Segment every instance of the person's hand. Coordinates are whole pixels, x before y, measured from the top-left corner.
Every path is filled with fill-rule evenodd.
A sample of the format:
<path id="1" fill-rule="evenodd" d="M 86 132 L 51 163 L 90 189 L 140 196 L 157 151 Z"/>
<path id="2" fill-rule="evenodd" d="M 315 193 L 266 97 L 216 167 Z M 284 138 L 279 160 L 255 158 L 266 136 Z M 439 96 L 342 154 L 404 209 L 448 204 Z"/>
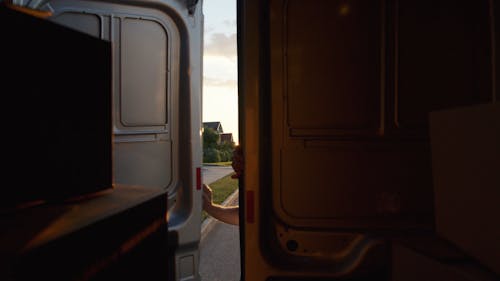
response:
<path id="1" fill-rule="evenodd" d="M 202 197 L 203 203 L 203 209 L 206 210 L 212 206 L 212 191 L 210 187 L 208 185 L 204 184 L 203 185 L 203 193 Z"/>
<path id="2" fill-rule="evenodd" d="M 236 179 L 242 177 L 244 170 L 244 162 L 243 151 L 241 147 L 240 146 L 236 146 L 233 152 L 232 163 L 232 167 L 235 172 L 231 177 Z"/>

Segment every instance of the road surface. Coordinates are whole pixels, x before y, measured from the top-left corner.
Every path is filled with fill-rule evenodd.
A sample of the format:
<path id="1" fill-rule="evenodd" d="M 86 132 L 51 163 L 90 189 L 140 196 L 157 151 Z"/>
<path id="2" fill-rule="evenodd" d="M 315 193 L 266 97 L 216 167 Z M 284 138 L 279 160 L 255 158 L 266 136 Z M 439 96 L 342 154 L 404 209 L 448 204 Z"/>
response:
<path id="1" fill-rule="evenodd" d="M 202 170 L 203 183 L 208 184 L 209 184 L 233 172 L 233 170 L 231 166 L 204 166 L 203 165 Z"/>
<path id="2" fill-rule="evenodd" d="M 200 266 L 199 270 L 202 281 L 240 281 L 240 261 L 239 226 L 230 225 L 211 219 L 211 226 L 205 228 L 206 232 L 202 234 L 202 238 L 200 242 Z M 203 182 L 209 184 L 233 172 L 232 167 L 224 167 L 203 166 Z M 238 203 L 238 196 L 234 196 L 227 204 L 234 205 Z"/>
<path id="3" fill-rule="evenodd" d="M 201 240 L 200 251 L 200 273 L 202 281 L 240 281 L 240 259 L 239 230 L 238 226 L 231 225 L 216 221 L 214 226 L 206 236 Z"/>

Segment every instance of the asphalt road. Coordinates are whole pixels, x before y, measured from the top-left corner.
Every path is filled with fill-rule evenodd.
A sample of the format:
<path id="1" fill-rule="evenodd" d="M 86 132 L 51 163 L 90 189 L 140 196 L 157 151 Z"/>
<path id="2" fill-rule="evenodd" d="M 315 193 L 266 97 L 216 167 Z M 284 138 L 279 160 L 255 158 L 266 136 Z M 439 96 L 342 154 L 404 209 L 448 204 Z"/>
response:
<path id="1" fill-rule="evenodd" d="M 202 238 L 200 242 L 200 266 L 199 270 L 202 281 L 240 281 L 240 260 L 239 227 L 223 223 L 212 219 L 211 227 L 207 227 L 206 233 L 202 233 Z M 203 178 L 203 182 L 209 184 L 233 172 L 232 167 L 224 167 L 204 166 L 202 172 Z M 231 205 L 237 204 L 239 198 L 236 196 L 226 204 Z"/>
<path id="2" fill-rule="evenodd" d="M 231 166 L 204 166 L 203 165 L 202 170 L 203 183 L 208 184 L 209 184 L 233 172 L 233 170 Z"/>
<path id="3" fill-rule="evenodd" d="M 202 281 L 240 281 L 240 260 L 239 227 L 216 221 L 214 226 L 206 236 L 202 240 L 200 246 L 200 268 L 199 268 Z"/>

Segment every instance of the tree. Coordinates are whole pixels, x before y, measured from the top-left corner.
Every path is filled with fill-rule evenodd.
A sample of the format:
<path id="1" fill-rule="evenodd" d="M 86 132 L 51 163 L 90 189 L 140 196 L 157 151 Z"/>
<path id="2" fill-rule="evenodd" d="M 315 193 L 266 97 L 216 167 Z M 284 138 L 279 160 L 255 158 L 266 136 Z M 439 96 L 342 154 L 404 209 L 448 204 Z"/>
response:
<path id="1" fill-rule="evenodd" d="M 221 162 L 221 154 L 216 148 L 212 148 L 208 147 L 210 148 L 205 148 L 203 151 L 203 162 L 206 163 L 212 163 Z"/>
<path id="2" fill-rule="evenodd" d="M 219 140 L 219 135 L 216 131 L 211 128 L 205 128 L 202 135 L 203 139 L 203 146 L 204 150 L 207 148 L 216 148 Z"/>
<path id="3" fill-rule="evenodd" d="M 226 162 L 232 160 L 232 156 L 234 149 L 235 145 L 234 142 L 225 142 L 218 145 L 217 144 L 217 148 L 220 153 L 221 162 L 222 161 Z"/>
<path id="4" fill-rule="evenodd" d="M 220 137 L 218 132 L 211 128 L 205 128 L 202 135 L 203 141 L 203 162 L 208 163 L 220 162 L 224 162 L 231 161 L 233 152 L 235 146 L 234 142 L 228 143 L 230 142 L 219 143 Z"/>

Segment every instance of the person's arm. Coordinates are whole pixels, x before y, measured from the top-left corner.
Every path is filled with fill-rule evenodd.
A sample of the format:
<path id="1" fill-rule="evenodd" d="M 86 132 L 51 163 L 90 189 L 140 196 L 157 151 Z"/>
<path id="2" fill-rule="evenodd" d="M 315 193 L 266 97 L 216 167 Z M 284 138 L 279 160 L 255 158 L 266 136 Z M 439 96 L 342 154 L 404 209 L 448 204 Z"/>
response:
<path id="1" fill-rule="evenodd" d="M 212 198 L 212 191 L 208 185 L 204 184 L 203 187 L 203 207 L 206 212 L 211 216 L 218 220 L 228 224 L 239 225 L 239 206 L 224 206 L 213 203 Z"/>
<path id="2" fill-rule="evenodd" d="M 225 223 L 235 225 L 239 225 L 239 206 L 229 206 L 227 207 L 216 204 L 212 204 L 207 208 L 205 210 L 208 214 L 216 219 Z"/>

